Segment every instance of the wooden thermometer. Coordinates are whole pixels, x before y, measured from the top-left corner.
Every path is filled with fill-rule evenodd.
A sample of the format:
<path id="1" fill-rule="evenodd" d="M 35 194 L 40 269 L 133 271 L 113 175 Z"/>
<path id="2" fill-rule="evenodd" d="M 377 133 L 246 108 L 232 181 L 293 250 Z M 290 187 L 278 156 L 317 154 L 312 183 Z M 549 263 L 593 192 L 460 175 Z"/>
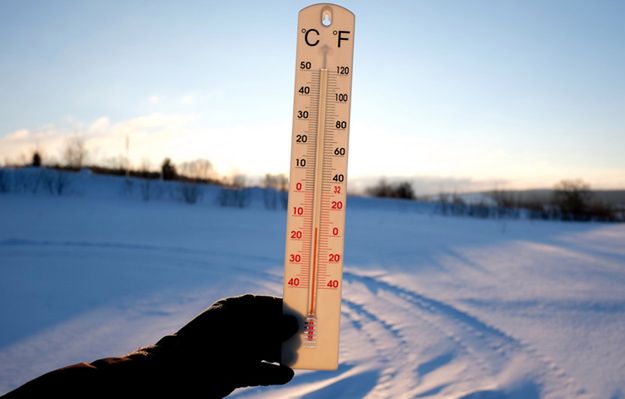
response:
<path id="1" fill-rule="evenodd" d="M 312 5 L 301 10 L 298 19 L 293 120 L 284 281 L 284 312 L 297 315 L 301 322 L 301 332 L 283 346 L 283 362 L 295 368 L 332 370 L 338 368 L 339 337 L 346 200 L 347 163 L 350 116 L 353 48 L 355 16 L 348 10 L 337 5 L 324 3 Z"/>

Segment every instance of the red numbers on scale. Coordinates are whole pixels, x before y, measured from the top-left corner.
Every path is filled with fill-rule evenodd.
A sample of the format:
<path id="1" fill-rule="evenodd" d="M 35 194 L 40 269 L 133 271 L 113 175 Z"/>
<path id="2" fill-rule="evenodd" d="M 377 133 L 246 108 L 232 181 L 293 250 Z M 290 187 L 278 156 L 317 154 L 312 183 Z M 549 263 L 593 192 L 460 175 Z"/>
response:
<path id="1" fill-rule="evenodd" d="M 296 191 L 301 191 L 302 189 L 302 184 L 301 182 L 297 182 L 295 186 Z"/>
<path id="2" fill-rule="evenodd" d="M 301 262 L 301 255 L 299 254 L 290 254 L 289 259 L 290 262 L 293 263 L 297 263 Z"/>
<path id="3" fill-rule="evenodd" d="M 330 253 L 328 257 L 328 261 L 331 262 L 339 262 L 340 260 L 340 254 L 336 253 Z"/>
<path id="4" fill-rule="evenodd" d="M 304 208 L 302 207 L 293 207 L 293 215 L 296 216 L 302 216 L 304 212 Z"/>
<path id="5" fill-rule="evenodd" d="M 300 279 L 295 277 L 296 278 L 290 278 L 287 283 L 289 286 L 296 287 L 300 285 Z"/>
<path id="6" fill-rule="evenodd" d="M 304 236 L 303 235 L 302 231 L 296 230 L 292 230 L 290 234 L 290 238 L 293 239 L 300 239 Z"/>
<path id="7" fill-rule="evenodd" d="M 338 280 L 329 280 L 327 284 L 326 283 L 326 287 L 331 288 L 338 288 L 339 284 Z"/>
<path id="8" fill-rule="evenodd" d="M 331 201 L 331 208 L 337 210 L 339 210 L 343 208 L 343 204 L 342 201 Z"/>
<path id="9" fill-rule="evenodd" d="M 337 236 L 338 236 L 339 232 L 339 229 L 336 227 L 335 226 L 332 230 L 332 235 Z"/>

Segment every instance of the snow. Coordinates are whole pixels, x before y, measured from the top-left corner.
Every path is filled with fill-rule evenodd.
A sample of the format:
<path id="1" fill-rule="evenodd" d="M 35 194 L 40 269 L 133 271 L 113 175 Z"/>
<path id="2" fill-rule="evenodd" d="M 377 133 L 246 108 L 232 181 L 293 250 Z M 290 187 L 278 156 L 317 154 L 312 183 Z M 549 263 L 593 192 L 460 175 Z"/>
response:
<path id="1" fill-rule="evenodd" d="M 429 206 L 405 201 L 352 198 L 348 200 L 340 368 L 333 372 L 298 371 L 293 381 L 285 386 L 236 390 L 232 397 L 334 398 L 338 397 L 485 398 L 625 398 L 625 224 L 585 224 L 515 220 L 483 220 L 435 215 Z M 44 193 L 7 193 L 0 196 L 0 394 L 42 373 L 72 363 L 123 354 L 178 329 L 202 309 L 221 297 L 249 292 L 280 296 L 286 212 L 263 209 L 260 191 L 253 191 L 250 208 L 220 208 L 215 199 L 220 189 L 208 186 L 199 204 L 189 205 L 176 199 L 176 183 L 155 183 L 152 201 L 141 201 L 138 180 L 133 180 L 133 192 L 124 194 L 123 178 L 73 173 L 69 195 L 54 196 Z"/>

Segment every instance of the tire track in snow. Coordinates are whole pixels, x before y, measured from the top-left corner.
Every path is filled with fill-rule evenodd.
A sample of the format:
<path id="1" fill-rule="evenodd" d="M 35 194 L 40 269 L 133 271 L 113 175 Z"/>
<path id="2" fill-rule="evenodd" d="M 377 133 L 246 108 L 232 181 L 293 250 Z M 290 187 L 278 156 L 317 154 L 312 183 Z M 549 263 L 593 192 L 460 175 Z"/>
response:
<path id="1" fill-rule="evenodd" d="M 590 397 L 554 360 L 542 354 L 533 346 L 511 336 L 504 331 L 446 303 L 390 283 L 375 277 L 344 271 L 345 281 L 362 283 L 369 289 L 376 301 L 380 299 L 376 294 L 378 290 L 386 292 L 392 297 L 407 304 L 411 309 L 411 315 L 430 328 L 440 332 L 455 344 L 459 351 L 471 358 L 474 365 L 477 364 L 484 375 L 495 375 L 515 353 L 524 353 L 542 367 L 551 378 L 542 382 L 545 396 L 549 398 L 549 393 L 555 391 L 555 395 L 560 395 L 563 389 L 567 390 L 567 397 Z M 404 337 L 404 328 L 386 320 L 383 315 L 376 314 L 367 303 L 359 303 L 344 298 L 344 302 L 349 311 L 343 313 L 360 332 L 364 332 L 387 368 L 380 378 L 380 382 L 370 394 L 374 396 L 384 391 L 403 370 L 388 366 L 394 363 L 403 366 L 415 363 L 414 369 L 422 367 L 407 348 L 413 344 Z M 223 251 L 212 251 L 181 247 L 144 244 L 132 244 L 113 242 L 31 240 L 20 239 L 0 239 L 0 247 L 72 247 L 138 251 L 152 251 L 179 254 L 182 259 L 186 255 L 210 254 L 228 257 L 235 255 L 239 258 L 261 261 L 280 262 L 279 258 L 270 258 Z M 368 323 L 380 325 L 390 336 L 383 340 L 368 332 L 364 325 L 358 326 L 354 324 L 354 314 Z M 281 276 L 257 270 L 252 267 L 239 266 L 233 268 L 268 278 L 278 284 Z M 419 383 L 418 372 L 416 376 L 410 383 L 418 388 Z M 392 342 L 396 348 L 389 353 L 386 342 Z M 542 373 L 538 373 L 536 379 L 541 380 Z M 208 265 L 207 261 L 199 261 L 200 264 Z M 198 260 L 186 260 L 198 264 Z M 412 387 L 402 386 L 402 390 Z M 561 385 L 554 387 L 552 382 Z M 427 371 L 431 373 L 436 367 Z"/>
<path id="2" fill-rule="evenodd" d="M 366 334 L 368 339 L 375 351 L 378 367 L 384 368 L 378 385 L 368 397 L 429 397 L 439 392 L 451 384 L 444 382 L 437 382 L 435 386 L 424 389 L 422 385 L 424 378 L 442 370 L 459 357 L 466 356 L 468 361 L 472 368 L 481 370 L 487 376 L 489 372 L 488 366 L 481 357 L 461 340 L 447 330 L 416 313 L 412 312 L 410 316 L 419 326 L 420 331 L 431 330 L 431 335 L 441 338 L 452 344 L 457 349 L 451 350 L 446 350 L 441 354 L 433 357 L 423 358 L 419 350 L 428 347 L 421 342 L 415 342 L 403 328 L 394 324 L 372 310 L 367 310 L 371 304 L 359 303 L 343 298 L 344 309 L 343 314 L 354 326 L 360 332 Z M 470 383 L 471 375 L 462 373 L 453 375 L 456 383 Z M 379 297 L 368 298 L 386 306 L 398 306 Z"/>
<path id="3" fill-rule="evenodd" d="M 399 371 L 395 365 L 396 361 L 398 357 L 405 357 L 405 349 L 410 345 L 401 334 L 401 331 L 366 309 L 365 306 L 344 298 L 342 315 L 350 322 L 358 334 L 365 334 L 367 340 L 375 352 L 375 359 L 378 367 L 383 369 L 380 374 L 379 381 L 369 394 L 369 397 L 389 397 L 388 390 L 392 388 L 393 381 L 397 378 Z M 365 350 L 363 347 L 358 349 Z"/>
<path id="4" fill-rule="evenodd" d="M 420 331 L 431 330 L 430 335 L 450 342 L 456 349 L 433 357 L 427 357 L 425 361 L 418 349 L 427 348 L 427 344 L 415 340 L 402 327 L 394 324 L 377 313 L 385 313 L 381 311 L 376 312 L 373 305 L 383 305 L 383 309 L 405 307 L 405 303 L 400 304 L 389 302 L 387 298 L 373 295 L 361 303 L 343 297 L 344 310 L 343 314 L 354 326 L 360 332 L 364 332 L 374 348 L 377 356 L 377 363 L 385 369 L 379 384 L 372 392 L 372 397 L 418 397 L 434 395 L 450 385 L 446 382 L 438 383 L 433 387 L 425 389 L 421 385 L 422 379 L 444 368 L 453 360 L 459 356 L 466 356 L 472 369 L 479 368 L 485 375 L 489 373 L 488 366 L 481 357 L 454 334 L 415 312 L 412 306 L 407 310 L 413 323 L 407 327 L 414 327 L 416 321 Z M 454 377 L 456 383 L 461 382 L 470 383 L 470 374 L 456 373 Z M 376 325 L 382 328 L 377 329 L 371 325 Z M 467 371 L 465 367 L 462 371 Z"/>
<path id="5" fill-rule="evenodd" d="M 542 383 L 544 397 L 557 397 L 565 393 L 566 397 L 588 398 L 592 397 L 551 358 L 539 352 L 535 347 L 476 317 L 451 305 L 372 276 L 359 274 L 352 271 L 344 271 L 344 279 L 349 282 L 359 282 L 367 287 L 376 301 L 380 300 L 377 292 L 382 291 L 408 304 L 413 310 L 412 314 L 442 332 L 450 339 L 465 353 L 475 360 L 486 375 L 495 376 L 517 355 L 525 356 L 541 369 L 533 377 Z M 385 320 L 382 316 L 374 315 L 370 319 L 381 323 L 402 336 L 402 329 Z M 544 379 L 543 374 L 550 377 Z"/>

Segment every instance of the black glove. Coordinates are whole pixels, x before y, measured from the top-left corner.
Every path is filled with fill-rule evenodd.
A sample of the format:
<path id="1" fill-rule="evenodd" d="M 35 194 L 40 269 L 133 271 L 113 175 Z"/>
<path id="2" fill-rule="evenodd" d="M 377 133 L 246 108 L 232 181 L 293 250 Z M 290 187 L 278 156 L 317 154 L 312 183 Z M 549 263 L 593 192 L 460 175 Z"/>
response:
<path id="1" fill-rule="evenodd" d="M 299 324 L 294 317 L 282 315 L 282 298 L 247 295 L 218 301 L 175 334 L 161 339 L 154 347 L 146 349 L 163 368 L 166 376 L 172 376 L 175 380 L 176 389 L 197 393 L 201 396 L 223 397 L 240 387 L 262 385 L 285 384 L 293 378 L 293 371 L 285 366 L 266 363 L 280 361 L 281 343 L 297 332 Z"/>
<path id="2" fill-rule="evenodd" d="M 162 338 L 156 345 L 144 348 L 120 358 L 109 358 L 98 360 L 90 364 L 83 363 L 54 371 L 38 378 L 9 393 L 6 397 L 49 397 L 59 395 L 65 397 L 147 397 L 152 396 L 185 398 L 189 397 L 220 398 L 229 395 L 235 388 L 260 385 L 285 384 L 293 378 L 293 371 L 285 366 L 268 363 L 279 362 L 282 342 L 297 333 L 298 323 L 295 317 L 282 314 L 282 298 L 246 295 L 219 300 L 175 334 Z"/>

